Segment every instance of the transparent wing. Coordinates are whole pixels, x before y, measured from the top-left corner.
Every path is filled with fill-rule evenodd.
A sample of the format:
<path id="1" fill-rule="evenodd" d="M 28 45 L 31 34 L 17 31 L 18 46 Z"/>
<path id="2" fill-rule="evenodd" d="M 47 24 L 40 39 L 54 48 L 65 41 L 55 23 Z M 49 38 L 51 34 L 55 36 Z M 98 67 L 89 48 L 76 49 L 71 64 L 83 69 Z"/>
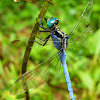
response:
<path id="1" fill-rule="evenodd" d="M 81 34 L 84 30 L 84 29 L 88 27 L 90 19 L 90 17 L 92 10 L 93 6 L 93 2 L 94 1 L 90 0 L 86 6 L 86 7 L 78 20 L 72 29 L 69 34 L 69 42 L 74 41 L 72 40 L 76 39 L 77 36 Z"/>
<path id="2" fill-rule="evenodd" d="M 58 59 L 57 60 L 58 53 L 55 54 L 55 55 L 49 58 L 43 62 L 41 63 L 32 70 L 31 70 L 27 72 L 17 79 L 13 86 L 12 87 L 10 92 L 12 93 L 10 94 L 18 94 L 23 92 L 26 91 L 26 88 L 25 88 L 27 84 L 28 89 L 33 88 L 33 89 L 45 83 L 46 83 L 47 80 L 49 80 L 49 78 L 53 78 L 53 75 L 58 72 L 59 68 L 58 64 L 60 63 Z M 54 61 L 51 63 L 51 62 L 53 59 Z"/>
<path id="3" fill-rule="evenodd" d="M 51 77 L 52 78 L 51 76 L 57 72 L 57 69 L 58 71 L 60 67 L 57 65 L 55 64 L 57 64 L 61 65 L 60 64 L 59 60 L 57 56 L 57 50 L 55 49 L 54 48 L 53 44 L 50 39 L 50 43 L 46 42 L 48 43 L 44 46 L 41 45 L 37 43 L 34 43 L 33 48 L 31 47 L 29 48 L 32 48 L 29 60 L 28 62 L 30 63 L 31 62 L 33 68 L 30 68 L 34 70 L 32 70 L 28 72 L 27 72 L 20 77 L 15 83 L 11 89 L 11 93 L 14 94 L 16 94 L 26 91 L 26 90 L 22 88 L 25 87 L 23 83 L 22 84 L 22 80 L 26 82 L 28 86 L 29 89 L 33 87 L 34 88 L 38 87 L 39 86 L 44 83 L 46 83 L 46 80 Z M 24 39 L 22 40 L 15 40 L 8 44 L 5 50 L 6 57 L 8 58 L 10 62 L 14 64 L 17 70 L 20 70 L 21 69 L 22 61 L 25 50 L 28 40 Z M 38 37 L 36 40 L 37 41 L 41 43 L 43 42 L 44 43 L 43 41 L 39 41 Z M 50 55 L 55 55 L 53 57 Z M 56 55 L 53 54 L 55 54 L 56 51 Z M 47 59 L 46 61 L 44 60 Z M 38 66 L 36 65 L 39 64 Z M 33 67 L 36 66 L 35 68 Z M 21 74 L 20 72 L 19 74 Z M 44 63 L 41 63 L 42 62 Z"/>
<path id="4" fill-rule="evenodd" d="M 29 64 L 31 62 L 33 68 L 32 69 L 34 70 L 31 70 L 22 75 L 15 83 L 12 87 L 11 89 L 11 93 L 14 94 L 16 94 L 26 91 L 25 86 L 25 82 L 30 90 L 30 88 L 35 88 L 42 85 L 42 84 L 47 83 L 45 82 L 49 80 L 49 78 L 53 78 L 52 77 L 56 72 L 57 74 L 57 69 L 58 71 L 60 67 L 59 68 L 58 64 L 60 65 L 60 62 L 58 56 L 57 51 L 53 45 L 52 41 L 50 39 L 50 43 L 46 42 L 48 43 L 44 46 L 41 45 L 37 43 L 34 43 L 33 48 L 31 47 L 29 48 L 32 48 L 29 60 Z M 5 51 L 7 56 L 11 62 L 15 62 L 14 63 L 17 68 L 18 71 L 18 68 L 21 68 L 22 60 L 28 40 L 24 39 L 22 40 L 17 40 L 13 41 L 6 47 Z M 43 42 L 44 43 L 43 41 L 39 41 L 38 37 L 36 40 L 37 41 L 41 43 Z M 53 56 L 50 55 L 55 55 Z M 44 60 L 47 59 L 46 61 Z M 20 61 L 20 66 L 19 64 Z M 39 64 L 38 66 L 36 65 Z M 55 53 L 56 51 L 56 55 Z M 17 59 L 17 63 L 16 61 Z M 44 63 L 41 63 L 42 62 Z M 37 67 L 34 67 L 35 66 Z"/>
<path id="5" fill-rule="evenodd" d="M 85 41 L 89 38 L 87 38 L 88 36 L 88 34 L 89 36 L 92 31 L 92 27 L 90 26 L 88 26 L 85 30 L 72 41 L 70 42 L 68 47 L 67 50 L 69 54 L 69 51 L 74 53 L 74 56 L 76 53 L 76 55 L 80 52 L 81 48 L 81 46 L 82 48 L 84 43 L 85 45 Z"/>
<path id="6" fill-rule="evenodd" d="M 80 52 L 82 46 L 85 42 L 86 41 L 88 36 L 91 32 L 92 30 L 91 26 L 89 26 L 89 23 L 88 23 L 90 19 L 89 20 L 92 10 L 93 2 L 94 1 L 90 0 L 86 6 L 86 7 L 83 12 L 82 14 L 72 29 L 69 34 L 69 44 L 67 50 L 68 52 L 67 53 L 68 55 L 69 51 L 73 52 L 75 56 L 76 55 Z"/>

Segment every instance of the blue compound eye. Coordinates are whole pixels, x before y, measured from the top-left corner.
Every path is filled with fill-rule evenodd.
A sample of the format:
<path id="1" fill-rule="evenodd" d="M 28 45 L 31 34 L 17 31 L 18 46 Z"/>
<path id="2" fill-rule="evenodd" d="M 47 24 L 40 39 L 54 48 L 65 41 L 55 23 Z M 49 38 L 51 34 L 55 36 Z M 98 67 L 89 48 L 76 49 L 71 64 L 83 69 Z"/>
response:
<path id="1" fill-rule="evenodd" d="M 50 29 L 55 23 L 57 25 L 59 21 L 59 19 L 55 18 L 49 18 L 47 21 L 47 27 Z"/>

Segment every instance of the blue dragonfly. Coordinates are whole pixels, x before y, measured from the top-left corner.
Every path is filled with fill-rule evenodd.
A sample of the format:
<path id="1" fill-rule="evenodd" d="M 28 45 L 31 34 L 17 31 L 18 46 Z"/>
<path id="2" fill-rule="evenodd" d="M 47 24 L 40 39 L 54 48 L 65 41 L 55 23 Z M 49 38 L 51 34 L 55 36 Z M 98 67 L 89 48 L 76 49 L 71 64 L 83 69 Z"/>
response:
<path id="1" fill-rule="evenodd" d="M 86 25 L 86 27 L 83 32 L 80 33 L 79 28 L 80 28 L 82 23 L 86 23 L 87 19 L 88 21 L 91 14 L 93 3 L 93 2 L 94 1 L 90 0 L 86 6 L 86 7 L 80 17 L 77 22 L 67 36 L 67 34 L 66 34 L 57 27 L 58 23 L 59 23 L 59 19 L 55 18 L 50 18 L 47 20 L 45 19 L 47 23 L 47 28 L 46 28 L 42 25 L 41 24 L 41 18 L 39 22 L 39 27 L 43 29 L 44 30 L 38 30 L 41 32 L 48 32 L 51 34 L 47 36 L 46 39 L 43 40 L 38 37 L 37 38 L 41 40 L 39 41 L 43 41 L 45 42 L 41 45 L 45 46 L 51 36 L 55 48 L 58 50 L 58 53 L 57 53 L 53 56 L 49 58 L 43 62 L 41 63 L 33 69 L 29 71 L 28 71 L 21 76 L 16 80 L 14 84 L 11 88 L 11 93 L 14 94 L 18 94 L 22 92 L 25 92 L 26 90 L 27 89 L 23 88 L 25 86 L 24 81 L 27 84 L 28 88 L 28 89 L 33 88 L 39 87 L 41 85 L 46 82 L 47 82 L 48 77 L 52 77 L 52 73 L 54 73 L 58 72 L 59 68 L 57 65 L 50 65 L 55 67 L 52 67 L 54 68 L 49 67 L 49 62 L 56 58 L 59 56 L 61 63 L 63 67 L 64 72 L 67 85 L 70 97 L 71 100 L 75 100 L 75 99 L 69 75 L 66 62 L 66 50 L 70 50 L 70 46 L 73 44 L 78 43 L 76 42 L 80 40 L 85 40 L 86 37 L 91 30 L 91 26 Z M 17 40 L 11 43 L 18 42 L 20 42 Z M 36 41 L 37 43 L 42 44 L 40 43 Z"/>

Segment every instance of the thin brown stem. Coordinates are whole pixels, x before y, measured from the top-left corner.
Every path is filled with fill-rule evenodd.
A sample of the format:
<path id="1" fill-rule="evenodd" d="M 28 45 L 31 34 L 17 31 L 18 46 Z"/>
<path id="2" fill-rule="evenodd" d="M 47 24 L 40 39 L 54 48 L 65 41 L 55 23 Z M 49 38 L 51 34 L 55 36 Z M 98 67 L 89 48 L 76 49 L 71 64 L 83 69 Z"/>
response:
<path id="1" fill-rule="evenodd" d="M 25 73 L 27 69 L 27 65 L 30 53 L 32 48 L 31 47 L 33 46 L 35 39 L 36 36 L 38 32 L 38 23 L 37 22 L 39 19 L 44 17 L 46 13 L 48 8 L 50 5 L 51 3 L 52 5 L 51 1 L 53 0 L 46 0 L 43 6 L 42 7 L 42 8 L 39 14 L 34 26 L 30 37 L 27 45 L 26 48 L 23 59 L 22 68 L 22 74 L 24 74 Z M 27 89 L 25 90 L 26 92 L 25 91 L 26 100 L 29 100 L 29 94 L 28 90 L 27 83 L 25 83 L 22 79 L 22 83 L 23 81 L 25 85 L 24 84 L 24 89 Z"/>

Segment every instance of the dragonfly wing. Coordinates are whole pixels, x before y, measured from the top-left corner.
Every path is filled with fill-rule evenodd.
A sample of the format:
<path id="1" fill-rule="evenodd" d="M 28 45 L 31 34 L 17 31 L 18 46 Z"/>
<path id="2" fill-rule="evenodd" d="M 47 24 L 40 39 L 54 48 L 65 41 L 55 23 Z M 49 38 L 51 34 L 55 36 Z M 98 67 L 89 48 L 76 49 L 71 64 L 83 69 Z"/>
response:
<path id="1" fill-rule="evenodd" d="M 92 27 L 90 26 L 88 26 L 85 30 L 72 41 L 70 42 L 68 47 L 67 50 L 68 51 L 73 52 L 75 54 L 76 53 L 77 55 L 79 51 L 80 53 L 81 47 L 84 46 L 82 45 L 86 43 L 84 42 L 88 39 L 87 36 L 88 38 L 88 34 L 89 36 L 92 31 Z"/>
<path id="2" fill-rule="evenodd" d="M 69 45 L 67 49 L 67 51 L 69 51 L 67 54 L 71 51 L 72 52 L 76 55 L 79 53 L 82 46 L 85 42 L 89 34 L 89 32 L 90 34 L 92 29 L 91 26 L 90 27 L 88 23 L 87 23 L 91 14 L 92 10 L 93 2 L 94 1 L 90 0 L 87 5 L 85 9 L 80 17 L 77 22 L 74 26 L 69 34 Z"/>
<path id="3" fill-rule="evenodd" d="M 60 61 L 59 64 L 58 61 L 57 55 L 59 54 L 54 55 L 56 51 L 58 50 L 52 48 L 54 48 L 52 41 L 51 43 L 51 40 L 49 44 L 48 42 L 45 46 L 43 46 L 37 43 L 34 43 L 33 48 L 31 47 L 29 48 L 32 48 L 29 59 L 29 62 L 33 62 L 30 64 L 36 64 L 36 63 L 34 59 L 39 59 L 37 60 L 36 61 L 39 63 L 43 61 L 44 61 L 43 63 L 42 63 L 38 66 L 32 70 L 27 72 L 20 77 L 14 84 L 11 89 L 11 94 L 16 94 L 26 91 L 24 84 L 27 83 L 27 85 L 29 89 L 33 87 L 34 87 L 34 88 L 39 86 L 43 83 L 45 83 L 48 78 L 50 78 L 51 75 L 50 74 L 57 72 L 57 69 L 59 69 L 59 66 L 56 65 L 58 62 L 59 65 Z M 17 71 L 19 67 L 19 71 L 20 70 L 22 63 L 23 56 L 25 51 L 26 46 L 28 42 L 27 38 L 22 40 L 17 40 L 13 41 L 8 45 L 7 46 L 5 50 L 6 55 L 8 59 L 12 62 L 10 63 L 14 62 L 15 67 L 17 67 Z M 49 56 L 53 55 L 55 56 L 51 57 Z M 43 55 L 42 58 L 41 60 L 41 55 Z M 44 60 L 47 58 L 49 58 L 45 61 Z M 53 49 L 53 52 L 48 52 L 51 51 L 52 51 Z M 39 38 L 35 39 L 38 40 L 38 39 Z M 53 60 L 54 59 L 55 57 L 55 60 Z M 52 63 L 52 59 L 53 61 Z M 23 88 L 24 86 L 24 90 Z"/>
<path id="4" fill-rule="evenodd" d="M 58 57 L 58 53 L 55 54 L 55 55 L 49 58 L 43 62 L 38 65 L 37 67 L 32 70 L 29 71 L 25 73 L 20 77 L 18 78 L 14 84 L 11 89 L 11 94 L 18 94 L 26 91 L 25 84 L 27 85 L 28 89 L 33 88 L 39 87 L 41 85 L 45 83 L 46 83 L 46 82 L 49 78 L 53 78 L 52 77 L 57 71 L 58 70 L 59 72 L 59 66 L 57 66 L 58 62 L 60 63 L 58 60 L 57 55 Z M 53 59 L 54 61 L 51 63 L 51 62 Z"/>
<path id="5" fill-rule="evenodd" d="M 84 31 L 84 29 L 88 27 L 89 21 L 90 16 L 92 11 L 93 6 L 93 2 L 94 1 L 90 0 L 86 6 L 86 7 L 78 20 L 72 29 L 69 34 L 69 42 L 73 40 Z"/>

